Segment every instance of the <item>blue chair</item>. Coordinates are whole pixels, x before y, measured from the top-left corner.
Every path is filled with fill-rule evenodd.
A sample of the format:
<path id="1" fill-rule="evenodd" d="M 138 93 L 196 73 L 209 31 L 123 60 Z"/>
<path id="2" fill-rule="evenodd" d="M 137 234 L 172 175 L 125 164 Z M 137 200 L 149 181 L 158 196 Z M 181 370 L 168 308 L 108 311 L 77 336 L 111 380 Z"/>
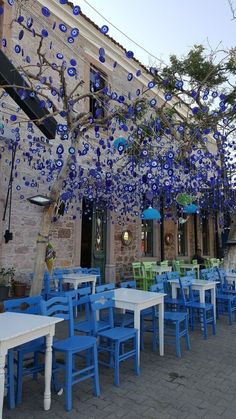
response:
<path id="1" fill-rule="evenodd" d="M 170 272 L 166 272 L 166 274 L 167 280 L 176 279 L 177 279 L 181 276 L 180 275 L 179 271 L 172 271 Z"/>
<path id="2" fill-rule="evenodd" d="M 185 339 L 185 345 L 187 350 L 190 350 L 190 343 L 188 327 L 188 316 L 187 312 L 169 311 L 164 310 L 164 333 L 165 341 L 171 343 L 175 342 L 176 351 L 176 355 L 181 358 L 181 338 L 184 337 Z M 154 351 L 158 350 L 157 349 L 158 339 L 158 314 L 154 308 L 152 308 L 152 311 L 147 314 L 146 310 L 141 311 L 141 344 L 142 350 L 144 347 L 144 332 L 153 332 L 152 346 Z M 150 292 L 164 292 L 164 288 L 163 284 L 156 284 L 150 287 Z M 146 326 L 145 322 L 149 321 L 149 325 Z"/>
<path id="3" fill-rule="evenodd" d="M 130 281 L 126 281 L 120 282 L 120 288 L 129 288 L 136 289 L 136 281 L 134 280 L 128 280 Z"/>
<path id="4" fill-rule="evenodd" d="M 88 268 L 87 271 L 88 274 L 96 275 L 97 278 L 96 285 L 101 285 L 101 275 L 100 268 L 98 267 L 96 268 Z"/>
<path id="5" fill-rule="evenodd" d="M 115 283 L 107 283 L 105 284 L 96 286 L 96 293 L 101 293 L 106 291 L 110 291 L 115 289 Z"/>
<path id="6" fill-rule="evenodd" d="M 7 390 L 7 405 L 9 409 L 11 409 L 15 408 L 15 387 L 14 368 L 14 352 L 12 349 L 8 350 L 7 358 L 7 362 L 5 371 L 5 386 Z"/>
<path id="7" fill-rule="evenodd" d="M 14 356 L 14 360 L 17 365 L 17 375 L 16 380 L 17 384 L 16 397 L 16 404 L 18 405 L 22 400 L 23 377 L 25 376 L 32 375 L 34 379 L 37 379 L 37 374 L 42 371 L 44 371 L 44 364 L 39 364 L 39 354 L 44 352 L 45 342 L 44 338 L 39 338 L 32 341 L 14 348 L 14 353 L 16 356 L 16 360 Z M 17 312 L 21 312 L 31 314 L 41 314 L 40 304 L 43 299 L 42 296 L 37 296 L 33 297 L 29 297 L 17 299 L 12 299 L 4 301 L 4 307 L 5 311 Z M 29 364 L 29 363 L 33 358 L 33 366 L 25 366 Z M 9 366 L 13 365 L 12 364 L 12 359 L 9 359 Z M 10 388 L 12 388 L 12 382 L 10 382 Z"/>
<path id="8" fill-rule="evenodd" d="M 114 302 L 113 298 L 114 294 L 112 291 L 104 293 L 94 294 L 90 296 L 92 314 L 94 327 L 93 334 L 99 338 L 98 351 L 102 353 L 108 354 L 108 362 L 104 361 L 101 363 L 115 369 L 115 377 L 114 381 L 117 386 L 120 384 L 119 366 L 120 362 L 130 358 L 134 358 L 134 368 L 137 375 L 139 375 L 138 354 L 138 337 L 137 330 L 133 328 L 118 327 L 114 327 L 114 319 L 113 314 Z M 108 310 L 109 328 L 99 332 L 98 325 L 97 314 L 104 310 Z M 130 345 L 126 348 L 126 344 Z"/>
<path id="9" fill-rule="evenodd" d="M 73 306 L 72 301 L 73 291 L 71 295 L 55 297 L 47 301 L 42 301 L 41 303 L 42 315 L 60 317 L 69 322 L 69 336 L 67 339 L 55 341 L 53 345 L 54 360 L 53 361 L 53 375 L 56 386 L 59 387 L 56 377 L 57 372 L 63 369 L 65 372 L 65 382 L 64 386 L 65 394 L 65 406 L 67 411 L 72 410 L 72 386 L 91 377 L 94 383 L 94 392 L 97 397 L 100 395 L 100 391 L 98 370 L 97 347 L 96 338 L 91 336 L 74 336 Z M 86 364 L 84 367 L 75 370 L 74 356 L 83 354 L 86 353 Z M 54 354 L 59 352 L 65 355 L 65 364 L 57 363 Z"/>
<path id="10" fill-rule="evenodd" d="M 179 279 L 180 291 L 185 308 L 189 311 L 190 321 L 191 327 L 194 331 L 195 321 L 201 322 L 200 323 L 203 327 L 203 331 L 204 339 L 208 339 L 208 334 L 207 325 L 210 324 L 212 325 L 213 334 L 216 335 L 216 321 L 215 323 L 213 304 L 207 303 L 201 303 L 194 300 L 194 297 L 191 283 L 193 278 L 186 276 Z M 184 290 L 184 286 L 188 288 L 189 294 L 189 299 L 187 300 Z"/>

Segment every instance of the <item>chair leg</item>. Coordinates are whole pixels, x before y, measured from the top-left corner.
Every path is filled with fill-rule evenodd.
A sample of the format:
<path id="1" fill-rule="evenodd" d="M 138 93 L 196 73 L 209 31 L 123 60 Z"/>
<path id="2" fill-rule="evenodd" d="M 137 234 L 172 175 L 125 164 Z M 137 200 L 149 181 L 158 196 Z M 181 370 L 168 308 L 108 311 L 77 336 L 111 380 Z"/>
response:
<path id="1" fill-rule="evenodd" d="M 175 324 L 175 332 L 176 348 L 176 355 L 179 357 L 181 357 L 181 353 L 180 340 L 180 324 L 178 320 Z"/>
<path id="2" fill-rule="evenodd" d="M 115 375 L 115 379 L 114 381 L 116 386 L 119 386 L 120 383 L 119 378 L 119 356 L 120 346 L 120 342 L 118 341 L 116 341 L 114 351 L 115 351 L 114 356 L 115 357 L 114 362 Z"/>
<path id="3" fill-rule="evenodd" d="M 20 404 L 22 401 L 22 396 L 23 378 L 23 367 L 24 355 L 20 352 L 22 351 L 18 351 L 17 356 L 18 357 L 17 362 L 17 382 L 16 401 L 16 405 Z"/>
<path id="4" fill-rule="evenodd" d="M 232 325 L 232 314 L 231 303 L 232 302 L 228 301 L 228 312 L 229 320 L 229 324 Z"/>
<path id="5" fill-rule="evenodd" d="M 134 361 L 134 367 L 136 375 L 140 375 L 140 370 L 138 362 L 138 334 L 137 331 L 134 339 L 135 354 Z"/>
<path id="6" fill-rule="evenodd" d="M 206 319 L 206 311 L 204 310 L 202 314 L 203 323 L 203 327 L 204 331 L 203 330 L 204 334 L 204 339 L 207 340 L 208 338 L 207 322 Z"/>
<path id="7" fill-rule="evenodd" d="M 72 409 L 72 376 L 73 360 L 73 356 L 71 353 L 67 353 L 66 356 L 66 375 L 65 390 L 65 394 L 66 410 L 69 411 Z"/>
<path id="8" fill-rule="evenodd" d="M 92 350 L 93 351 L 93 355 L 94 371 L 94 393 L 96 397 L 99 397 L 100 395 L 100 388 L 99 379 L 98 364 L 97 347 L 97 346 L 95 343 Z"/>
<path id="9" fill-rule="evenodd" d="M 8 408 L 11 409 L 15 408 L 15 403 L 14 384 L 14 354 L 13 350 L 9 350 L 8 352 L 7 359 L 7 364 L 8 384 L 8 389 L 7 396 L 8 404 Z"/>
<path id="10" fill-rule="evenodd" d="M 187 350 L 190 350 L 191 349 L 190 345 L 190 341 L 188 327 L 188 315 L 186 314 L 184 322 L 185 326 L 185 346 Z"/>

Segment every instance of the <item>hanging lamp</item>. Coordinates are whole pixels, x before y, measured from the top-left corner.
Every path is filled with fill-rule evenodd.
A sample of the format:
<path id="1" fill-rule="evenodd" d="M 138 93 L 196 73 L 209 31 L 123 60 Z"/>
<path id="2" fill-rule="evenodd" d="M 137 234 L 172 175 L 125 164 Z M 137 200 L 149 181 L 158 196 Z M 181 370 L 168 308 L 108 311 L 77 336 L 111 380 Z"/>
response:
<path id="1" fill-rule="evenodd" d="M 153 206 L 149 206 L 148 208 L 144 210 L 141 216 L 142 219 L 147 220 L 159 220 L 161 219 L 161 215 L 159 211 L 153 208 L 151 207 Z"/>

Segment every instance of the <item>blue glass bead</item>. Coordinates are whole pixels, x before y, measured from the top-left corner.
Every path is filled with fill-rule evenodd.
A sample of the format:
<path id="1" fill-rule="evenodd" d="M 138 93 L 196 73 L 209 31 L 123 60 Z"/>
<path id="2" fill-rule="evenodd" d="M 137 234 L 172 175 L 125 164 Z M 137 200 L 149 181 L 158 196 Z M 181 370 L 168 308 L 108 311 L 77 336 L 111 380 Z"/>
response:
<path id="1" fill-rule="evenodd" d="M 22 23 L 24 21 L 24 17 L 23 16 L 19 16 L 17 20 L 19 22 L 17 23 Z"/>
<path id="2" fill-rule="evenodd" d="M 150 106 L 153 107 L 155 106 L 157 102 L 156 99 L 152 99 L 150 102 Z"/>
<path id="3" fill-rule="evenodd" d="M 109 30 L 109 27 L 107 25 L 103 25 L 100 29 L 100 32 L 104 34 L 107 34 Z"/>
<path id="4" fill-rule="evenodd" d="M 141 70 L 137 70 L 136 75 L 138 78 L 141 74 Z"/>
<path id="5" fill-rule="evenodd" d="M 66 25 L 62 24 L 59 24 L 59 27 L 60 31 L 64 32 L 63 33 L 67 32 L 67 28 Z"/>
<path id="6" fill-rule="evenodd" d="M 21 46 L 19 45 L 15 45 L 15 49 L 14 47 L 16 54 L 17 52 L 17 54 L 21 52 Z"/>
<path id="7" fill-rule="evenodd" d="M 79 15 L 81 10 L 79 6 L 75 6 L 73 9 L 73 14 L 75 15 Z"/>
<path id="8" fill-rule="evenodd" d="M 77 64 L 76 60 L 75 59 L 71 59 L 70 62 L 71 66 L 76 66 Z"/>
<path id="9" fill-rule="evenodd" d="M 68 75 L 71 77 L 75 76 L 76 72 L 76 69 L 73 67 L 69 67 L 67 70 Z"/>
<path id="10" fill-rule="evenodd" d="M 99 56 L 99 61 L 103 63 L 105 62 L 105 57 L 103 56 Z"/>
<path id="11" fill-rule="evenodd" d="M 148 84 L 148 88 L 150 89 L 155 87 L 155 82 L 154 81 L 150 81 Z"/>
<path id="12" fill-rule="evenodd" d="M 8 3 L 11 7 L 14 3 L 14 0 L 8 0 Z"/>
<path id="13" fill-rule="evenodd" d="M 132 73 L 128 73 L 127 80 L 130 81 L 133 79 L 133 74 Z"/>
<path id="14" fill-rule="evenodd" d="M 0 7 L 0 15 L 3 15 L 4 11 L 3 7 L 1 5 Z"/>
<path id="15" fill-rule="evenodd" d="M 74 155 L 75 153 L 75 148 L 74 147 L 70 147 L 68 151 L 69 151 L 69 154 Z"/>
<path id="16" fill-rule="evenodd" d="M 48 37 L 48 31 L 46 29 L 42 29 L 41 33 L 44 38 Z"/>
<path id="17" fill-rule="evenodd" d="M 58 59 L 63 59 L 64 57 L 65 56 L 61 53 L 57 53 L 56 56 Z"/>
<path id="18" fill-rule="evenodd" d="M 71 31 L 71 36 L 73 37 L 77 37 L 79 34 L 79 29 L 77 28 L 73 28 Z"/>
<path id="19" fill-rule="evenodd" d="M 62 4 L 67 4 L 68 0 L 59 0 L 59 3 Z"/>
<path id="20" fill-rule="evenodd" d="M 62 159 L 57 159 L 55 162 L 56 166 L 58 167 L 62 167 L 64 163 Z"/>
<path id="21" fill-rule="evenodd" d="M 126 51 L 126 57 L 130 59 L 134 57 L 134 53 L 131 51 Z"/>
<path id="22" fill-rule="evenodd" d="M 32 27 L 33 23 L 33 18 L 31 17 L 27 19 L 27 27 L 30 28 Z"/>
<path id="23" fill-rule="evenodd" d="M 50 15 L 50 10 L 46 7 L 42 7 L 42 11 L 41 9 L 43 15 L 46 17 L 49 17 Z"/>
<path id="24" fill-rule="evenodd" d="M 20 41 L 23 37 L 24 35 L 24 30 L 22 29 L 19 33 L 18 38 Z"/>
<path id="25" fill-rule="evenodd" d="M 4 37 L 2 40 L 2 46 L 5 48 L 7 45 L 7 41 Z"/>
<path id="26" fill-rule="evenodd" d="M 71 44 L 74 43 L 74 38 L 72 37 L 68 37 L 67 42 Z"/>
<path id="27" fill-rule="evenodd" d="M 105 56 L 105 52 L 104 48 L 100 48 L 99 51 L 99 55 L 101 56 Z"/>

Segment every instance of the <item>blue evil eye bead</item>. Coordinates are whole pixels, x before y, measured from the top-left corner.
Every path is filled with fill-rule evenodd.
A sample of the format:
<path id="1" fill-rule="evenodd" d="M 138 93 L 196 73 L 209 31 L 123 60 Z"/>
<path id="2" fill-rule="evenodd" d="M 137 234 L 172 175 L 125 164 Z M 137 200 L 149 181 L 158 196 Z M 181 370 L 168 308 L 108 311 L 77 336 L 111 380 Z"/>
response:
<path id="1" fill-rule="evenodd" d="M 50 10 L 46 7 L 42 7 L 41 11 L 42 11 L 43 16 L 48 17 L 50 16 Z"/>
<path id="2" fill-rule="evenodd" d="M 17 20 L 18 23 L 22 23 L 24 21 L 24 17 L 23 16 L 19 16 Z"/>
<path id="3" fill-rule="evenodd" d="M 141 74 L 141 70 L 137 70 L 136 75 L 138 78 Z"/>
<path id="4" fill-rule="evenodd" d="M 171 159 L 175 158 L 174 157 L 174 156 L 173 152 L 169 152 L 168 154 L 168 158 Z"/>
<path id="5" fill-rule="evenodd" d="M 114 68 L 116 68 L 117 64 L 116 60 L 115 62 L 114 60 L 113 67 Z"/>
<path id="6" fill-rule="evenodd" d="M 154 81 L 150 81 L 148 84 L 148 88 L 150 89 L 155 87 L 155 82 Z"/>
<path id="7" fill-rule="evenodd" d="M 111 97 L 112 100 L 116 100 L 117 98 L 117 93 L 116 92 L 112 92 Z"/>
<path id="8" fill-rule="evenodd" d="M 63 33 L 67 32 L 67 28 L 66 25 L 62 24 L 59 24 L 59 27 L 60 31 L 64 32 Z"/>
<path id="9" fill-rule="evenodd" d="M 41 33 L 44 38 L 48 37 L 48 31 L 46 29 L 42 29 Z"/>
<path id="10" fill-rule="evenodd" d="M 3 7 L 1 5 L 0 7 L 0 15 L 3 15 L 4 11 Z"/>
<path id="11" fill-rule="evenodd" d="M 19 32 L 18 39 L 21 40 L 22 40 L 22 39 L 24 35 L 24 30 L 23 29 Z"/>
<path id="12" fill-rule="evenodd" d="M 150 106 L 153 107 L 155 106 L 157 102 L 156 99 L 152 99 L 150 102 Z"/>
<path id="13" fill-rule="evenodd" d="M 157 190 L 157 185 L 156 184 L 152 184 L 152 190 L 155 191 Z"/>
<path id="14" fill-rule="evenodd" d="M 73 37 L 77 37 L 79 34 L 79 29 L 77 28 L 73 28 L 71 31 L 71 36 Z"/>
<path id="15" fill-rule="evenodd" d="M 103 34 L 107 34 L 109 30 L 109 27 L 106 25 L 104 25 L 100 28 L 100 32 Z"/>
<path id="16" fill-rule="evenodd" d="M 64 163 L 62 159 L 57 159 L 55 162 L 55 163 L 58 168 L 62 167 Z"/>
<path id="17" fill-rule="evenodd" d="M 58 124 L 57 127 L 57 131 L 59 132 L 63 132 L 63 125 L 62 124 Z"/>
<path id="18" fill-rule="evenodd" d="M 60 155 L 63 154 L 64 150 L 64 149 L 63 145 L 60 144 L 57 148 L 56 153 Z"/>
<path id="19" fill-rule="evenodd" d="M 19 185 L 17 185 L 16 188 L 17 191 L 21 190 L 21 186 Z"/>
<path id="20" fill-rule="evenodd" d="M 136 95 L 139 96 L 141 92 L 140 89 L 137 89 L 136 91 Z"/>
<path id="21" fill-rule="evenodd" d="M 59 3 L 62 4 L 67 4 L 68 0 L 59 0 Z"/>
<path id="22" fill-rule="evenodd" d="M 101 56 L 105 56 L 105 52 L 104 48 L 100 48 L 99 51 L 99 55 Z"/>
<path id="23" fill-rule="evenodd" d="M 151 163 L 152 168 L 153 167 L 157 167 L 157 161 L 155 160 L 154 159 Z"/>
<path id="24" fill-rule="evenodd" d="M 21 48 L 20 45 L 15 45 L 15 49 L 14 47 L 16 53 L 19 54 L 21 52 Z"/>
<path id="25" fill-rule="evenodd" d="M 74 155 L 75 153 L 75 148 L 73 147 L 69 147 L 69 151 L 68 149 L 69 154 Z"/>
<path id="26" fill-rule="evenodd" d="M 71 59 L 70 62 L 71 66 L 76 66 L 77 64 L 76 60 L 75 59 Z"/>
<path id="27" fill-rule="evenodd" d="M 99 61 L 103 63 L 105 62 L 105 57 L 103 56 L 99 56 Z"/>
<path id="28" fill-rule="evenodd" d="M 166 101 L 170 101 L 172 98 L 172 94 L 170 93 L 166 93 L 165 95 L 165 99 Z"/>
<path id="29" fill-rule="evenodd" d="M 134 53 L 131 51 L 126 51 L 126 57 L 130 59 L 134 57 Z"/>
<path id="30" fill-rule="evenodd" d="M 68 37 L 67 42 L 71 44 L 74 43 L 74 38 L 72 37 Z"/>
<path id="31" fill-rule="evenodd" d="M 57 53 L 56 56 L 58 59 L 63 59 L 64 57 L 65 56 L 61 53 Z"/>
<path id="32" fill-rule="evenodd" d="M 15 115 L 11 115 L 10 118 L 11 121 L 16 121 L 17 120 L 17 116 Z"/>
<path id="33" fill-rule="evenodd" d="M 147 150 L 145 148 L 143 151 L 142 149 L 141 155 L 142 157 L 146 157 L 148 154 Z"/>
<path id="34" fill-rule="evenodd" d="M 127 78 L 128 81 L 131 81 L 133 78 L 133 74 L 132 73 L 128 73 Z"/>
<path id="35" fill-rule="evenodd" d="M 200 110 L 199 107 L 193 107 L 192 110 L 192 112 L 195 116 L 199 111 Z"/>
<path id="36" fill-rule="evenodd" d="M 68 75 L 71 77 L 75 76 L 76 72 L 76 69 L 73 67 L 69 67 L 67 70 Z"/>
<path id="37" fill-rule="evenodd" d="M 7 45 L 7 41 L 4 37 L 2 40 L 2 46 L 5 48 Z"/>
<path id="38" fill-rule="evenodd" d="M 212 93 L 212 97 L 215 98 L 218 96 L 218 92 L 217 91 L 213 91 Z"/>
<path id="39" fill-rule="evenodd" d="M 73 14 L 75 15 L 79 15 L 81 10 L 79 6 L 75 6 L 73 9 Z"/>
<path id="40" fill-rule="evenodd" d="M 32 27 L 33 23 L 33 18 L 31 17 L 30 16 L 27 20 L 27 28 L 31 29 L 30 28 Z"/>
<path id="41" fill-rule="evenodd" d="M 175 87 L 178 89 L 182 89 L 183 85 L 183 81 L 179 80 L 177 80 L 175 84 Z"/>
<path id="42" fill-rule="evenodd" d="M 71 166 L 69 166 L 72 171 L 76 170 L 76 166 L 73 162 L 72 164 L 69 165 Z"/>
<path id="43" fill-rule="evenodd" d="M 11 7 L 14 3 L 14 0 L 8 0 L 8 3 Z"/>
<path id="44" fill-rule="evenodd" d="M 119 95 L 118 101 L 119 103 L 123 103 L 125 101 L 125 97 L 121 95 L 120 97 Z"/>
<path id="45" fill-rule="evenodd" d="M 220 96 L 220 100 L 223 100 L 221 101 L 225 100 L 226 96 L 224 94 L 220 94 L 219 98 Z"/>

